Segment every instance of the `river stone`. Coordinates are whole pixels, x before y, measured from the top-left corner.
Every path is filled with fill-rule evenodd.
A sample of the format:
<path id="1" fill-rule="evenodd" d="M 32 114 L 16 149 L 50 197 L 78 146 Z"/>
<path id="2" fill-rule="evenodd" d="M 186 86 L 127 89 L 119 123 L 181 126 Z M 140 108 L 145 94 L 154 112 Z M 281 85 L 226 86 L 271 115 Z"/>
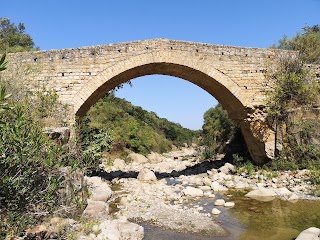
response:
<path id="1" fill-rule="evenodd" d="M 221 212 L 219 209 L 215 208 L 213 208 L 211 213 L 215 215 L 219 215 Z"/>
<path id="2" fill-rule="evenodd" d="M 211 187 L 211 188 L 214 192 L 218 192 L 227 191 L 228 189 L 217 182 L 212 182 Z"/>
<path id="3" fill-rule="evenodd" d="M 206 186 L 211 186 L 212 181 L 211 180 L 210 178 L 206 177 L 204 177 L 203 180 L 203 184 Z"/>
<path id="4" fill-rule="evenodd" d="M 158 163 L 162 161 L 164 157 L 160 154 L 159 153 L 151 152 L 151 153 L 147 155 L 148 160 L 152 163 Z"/>
<path id="5" fill-rule="evenodd" d="M 157 177 L 156 177 L 154 172 L 149 169 L 145 168 L 141 169 L 138 175 L 137 178 L 139 181 L 156 181 L 157 179 Z"/>
<path id="6" fill-rule="evenodd" d="M 122 159 L 115 159 L 113 162 L 113 166 L 118 169 L 123 169 L 126 165 L 125 161 Z"/>
<path id="7" fill-rule="evenodd" d="M 225 200 L 223 199 L 217 199 L 214 203 L 215 206 L 223 206 L 225 204 Z"/>
<path id="8" fill-rule="evenodd" d="M 307 229 L 303 231 L 302 231 L 296 239 L 297 240 L 318 240 L 320 239 L 319 235 L 320 237 L 320 229 L 315 227 L 312 227 Z"/>
<path id="9" fill-rule="evenodd" d="M 219 171 L 223 173 L 228 174 L 230 172 L 235 172 L 235 166 L 229 163 L 225 163 L 225 165 L 219 168 Z"/>
<path id="10" fill-rule="evenodd" d="M 201 189 L 189 186 L 186 187 L 186 188 L 182 190 L 182 194 L 186 195 L 187 196 L 195 197 L 199 197 L 203 196 L 203 191 Z"/>
<path id="11" fill-rule="evenodd" d="M 273 190 L 275 189 L 265 188 L 261 188 L 263 187 L 259 188 L 255 190 L 251 191 L 244 196 L 251 197 L 257 197 L 255 196 L 261 197 L 259 196 L 264 197 L 273 197 L 277 195 L 275 191 Z"/>
<path id="12" fill-rule="evenodd" d="M 133 160 L 133 162 L 140 163 L 140 164 L 143 163 L 147 163 L 149 160 L 144 156 L 140 154 L 136 153 L 130 153 L 128 156 L 129 158 Z"/>
<path id="13" fill-rule="evenodd" d="M 111 197 L 113 192 L 112 191 L 108 183 L 103 181 L 100 177 L 94 176 L 96 177 L 85 177 L 85 179 L 88 185 L 88 188 L 91 193 L 90 199 L 94 201 L 102 201 L 107 202 Z"/>
<path id="14" fill-rule="evenodd" d="M 226 202 L 224 205 L 224 207 L 234 207 L 235 205 L 235 203 L 233 202 Z"/>
<path id="15" fill-rule="evenodd" d="M 83 213 L 83 216 L 91 218 L 100 219 L 107 218 L 109 213 L 109 205 L 106 203 L 102 201 L 93 201 L 89 199 L 88 200 L 88 204 L 86 208 Z"/>
<path id="16" fill-rule="evenodd" d="M 205 192 L 212 190 L 211 189 L 211 187 L 207 186 L 200 186 L 199 188 Z"/>

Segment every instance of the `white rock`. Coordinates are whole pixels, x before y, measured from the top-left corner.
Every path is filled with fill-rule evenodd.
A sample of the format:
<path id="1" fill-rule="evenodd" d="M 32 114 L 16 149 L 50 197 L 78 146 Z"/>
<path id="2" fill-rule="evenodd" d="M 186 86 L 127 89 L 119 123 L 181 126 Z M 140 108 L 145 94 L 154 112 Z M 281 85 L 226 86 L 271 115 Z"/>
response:
<path id="1" fill-rule="evenodd" d="M 219 168 L 220 172 L 222 172 L 226 174 L 228 174 L 230 172 L 234 172 L 235 170 L 235 166 L 233 166 L 233 165 L 229 163 L 225 163 L 225 165 Z"/>
<path id="2" fill-rule="evenodd" d="M 161 154 L 153 152 L 151 152 L 151 153 L 147 155 L 148 160 L 152 163 L 157 163 L 161 162 L 164 158 Z"/>
<path id="3" fill-rule="evenodd" d="M 307 229 L 303 231 L 302 231 L 296 239 L 297 240 L 318 240 L 320 239 L 319 234 L 320 236 L 320 229 L 315 227 L 312 227 Z"/>
<path id="4" fill-rule="evenodd" d="M 273 189 L 265 188 L 258 188 L 258 189 L 251 191 L 244 196 L 251 197 L 259 196 L 266 197 L 272 197 L 277 195 L 275 191 Z"/>
<path id="5" fill-rule="evenodd" d="M 214 203 L 215 206 L 223 206 L 225 204 L 225 200 L 223 199 L 217 199 Z"/>
<path id="6" fill-rule="evenodd" d="M 127 156 L 133 160 L 133 162 L 140 163 L 140 164 L 143 163 L 147 163 L 149 160 L 144 156 L 140 154 L 136 153 L 131 153 Z"/>
<path id="7" fill-rule="evenodd" d="M 240 189 L 249 188 L 249 184 L 248 183 L 240 182 L 236 182 L 234 188 L 236 189 Z"/>
<path id="8" fill-rule="evenodd" d="M 93 218 L 100 219 L 107 218 L 109 213 L 109 205 L 103 201 L 93 201 L 89 199 L 87 200 L 88 204 L 86 208 L 83 212 L 83 216 Z"/>
<path id="9" fill-rule="evenodd" d="M 182 190 L 182 194 L 187 195 L 185 196 L 198 197 L 203 196 L 203 191 L 201 189 L 193 187 L 187 186 L 186 188 Z"/>
<path id="10" fill-rule="evenodd" d="M 116 169 L 121 169 L 125 168 L 126 164 L 124 160 L 122 159 L 115 159 L 113 162 L 113 167 L 118 168 Z"/>
<path id="11" fill-rule="evenodd" d="M 211 186 L 211 184 L 212 182 L 210 178 L 206 177 L 204 178 L 203 179 L 203 184 L 207 186 Z"/>
<path id="12" fill-rule="evenodd" d="M 235 186 L 234 182 L 232 181 L 226 181 L 224 185 L 228 188 L 234 188 Z"/>
<path id="13" fill-rule="evenodd" d="M 290 195 L 293 193 L 285 187 L 283 187 L 281 188 L 275 189 L 275 192 L 279 195 Z"/>
<path id="14" fill-rule="evenodd" d="M 235 203 L 233 202 L 226 202 L 224 205 L 224 207 L 234 207 L 235 205 Z"/>
<path id="15" fill-rule="evenodd" d="M 139 181 L 156 181 L 157 179 L 157 177 L 156 177 L 154 172 L 149 169 L 145 168 L 141 169 L 138 175 L 137 178 Z"/>
<path id="16" fill-rule="evenodd" d="M 212 182 L 211 187 L 211 189 L 215 192 L 220 192 L 227 191 L 228 189 L 217 182 Z"/>
<path id="17" fill-rule="evenodd" d="M 207 192 L 211 190 L 211 187 L 209 186 L 200 186 L 199 188 L 205 192 Z"/>
<path id="18" fill-rule="evenodd" d="M 102 201 L 107 202 L 111 197 L 113 193 L 108 183 L 103 181 L 100 177 L 85 177 L 86 182 L 87 180 L 88 188 L 91 193 L 90 199 L 94 201 Z"/>
<path id="19" fill-rule="evenodd" d="M 221 212 L 219 209 L 215 208 L 212 209 L 212 214 L 217 215 L 219 215 Z"/>

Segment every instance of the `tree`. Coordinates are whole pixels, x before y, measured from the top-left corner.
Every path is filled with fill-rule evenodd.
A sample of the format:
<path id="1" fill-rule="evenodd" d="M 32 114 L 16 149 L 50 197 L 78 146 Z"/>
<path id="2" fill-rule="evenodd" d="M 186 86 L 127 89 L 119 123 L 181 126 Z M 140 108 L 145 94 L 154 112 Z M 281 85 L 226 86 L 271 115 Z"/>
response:
<path id="1" fill-rule="evenodd" d="M 279 49 L 293 50 L 298 51 L 299 51 L 301 55 L 301 58 L 304 63 L 308 63 L 319 64 L 320 62 L 320 27 L 319 25 L 315 25 L 311 27 L 307 26 L 302 29 L 302 33 L 297 33 L 296 36 L 291 39 L 290 39 L 286 36 L 279 40 L 279 44 L 276 46 L 272 46 Z"/>
<path id="2" fill-rule="evenodd" d="M 204 154 L 206 158 L 212 157 L 216 153 L 217 149 L 224 147 L 227 142 L 233 138 L 237 128 L 234 122 L 229 118 L 226 109 L 225 111 L 219 103 L 216 107 L 210 109 L 204 113 L 203 137 L 203 144 L 206 148 Z"/>
<path id="3" fill-rule="evenodd" d="M 313 165 L 320 165 L 320 153 L 318 141 L 320 137 L 319 111 L 317 109 L 319 102 L 320 85 L 313 74 L 303 65 L 303 58 L 308 55 L 302 53 L 300 57 L 294 58 L 289 57 L 287 58 L 283 57 L 278 63 L 276 68 L 271 68 L 266 77 L 273 83 L 273 89 L 268 94 L 267 102 L 268 112 L 268 117 L 270 121 L 270 125 L 274 128 L 276 133 L 275 148 L 276 149 L 280 142 L 282 146 L 282 150 L 279 154 L 275 151 L 276 159 L 272 163 L 277 169 L 280 168 L 287 170 L 289 168 L 304 168 Z"/>
<path id="4" fill-rule="evenodd" d="M 0 53 L 9 52 L 17 52 L 35 50 L 39 49 L 35 45 L 33 40 L 29 34 L 25 33 L 25 27 L 23 23 L 19 23 L 17 27 L 14 23 L 11 23 L 10 19 L 6 18 L 0 18 Z"/>

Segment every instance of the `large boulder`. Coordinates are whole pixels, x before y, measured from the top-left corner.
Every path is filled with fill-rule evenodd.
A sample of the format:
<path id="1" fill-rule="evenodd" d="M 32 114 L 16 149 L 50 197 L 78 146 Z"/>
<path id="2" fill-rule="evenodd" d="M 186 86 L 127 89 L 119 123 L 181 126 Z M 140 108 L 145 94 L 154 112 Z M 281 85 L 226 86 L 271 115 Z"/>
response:
<path id="1" fill-rule="evenodd" d="M 296 239 L 297 240 L 319 240 L 320 238 L 320 229 L 315 227 L 312 227 L 307 229 L 303 231 L 302 231 Z"/>
<path id="2" fill-rule="evenodd" d="M 125 168 L 126 164 L 124 160 L 122 159 L 118 159 L 118 158 L 114 160 L 113 163 L 113 167 L 115 167 L 117 169 L 121 169 L 121 170 Z"/>
<path id="3" fill-rule="evenodd" d="M 151 152 L 151 153 L 147 155 L 148 160 L 152 163 L 158 163 L 162 161 L 163 161 L 164 157 L 160 154 L 159 153 Z"/>
<path id="4" fill-rule="evenodd" d="M 144 156 L 140 154 L 136 153 L 131 153 L 127 156 L 131 159 L 133 160 L 131 161 L 142 164 L 144 163 L 148 163 L 149 160 Z"/>
<path id="5" fill-rule="evenodd" d="M 203 196 L 203 191 L 201 189 L 189 186 L 186 187 L 186 188 L 182 190 L 182 194 L 187 196 L 194 197 L 199 197 Z"/>
<path id="6" fill-rule="evenodd" d="M 261 187 L 259 188 L 251 191 L 244 196 L 249 197 L 257 200 L 264 201 L 272 201 L 275 197 L 278 194 L 273 190 L 275 189 Z"/>
<path id="7" fill-rule="evenodd" d="M 122 217 L 120 219 L 103 221 L 99 226 L 100 231 L 101 231 L 95 239 L 98 240 L 107 240 L 105 239 L 112 240 L 142 240 L 144 237 L 144 231 L 143 227 L 138 225 L 134 223 L 128 222 L 126 218 Z"/>
<path id="8" fill-rule="evenodd" d="M 138 175 L 137 178 L 139 181 L 156 181 L 157 179 L 157 177 L 156 177 L 154 172 L 149 169 L 145 168 L 141 169 Z"/>
<path id="9" fill-rule="evenodd" d="M 111 197 L 113 193 L 108 183 L 104 181 L 99 177 L 95 177 L 86 177 L 85 179 L 88 185 L 88 189 L 91 194 L 90 199 L 94 201 L 100 201 L 107 202 Z"/>
<path id="10" fill-rule="evenodd" d="M 109 205 L 106 203 L 102 201 L 93 201 L 89 199 L 88 200 L 88 204 L 83 213 L 83 216 L 90 218 L 99 219 L 103 219 L 108 218 L 109 212 Z"/>

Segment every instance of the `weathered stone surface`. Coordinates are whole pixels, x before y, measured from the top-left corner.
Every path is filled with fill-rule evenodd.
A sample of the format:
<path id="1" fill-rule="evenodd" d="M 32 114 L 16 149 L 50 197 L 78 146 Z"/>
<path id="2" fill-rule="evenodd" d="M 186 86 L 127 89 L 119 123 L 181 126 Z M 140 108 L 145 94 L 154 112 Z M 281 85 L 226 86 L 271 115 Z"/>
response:
<path id="1" fill-rule="evenodd" d="M 223 206 L 225 204 L 225 200 L 223 199 L 217 199 L 216 201 L 215 199 L 214 205 L 217 206 Z"/>
<path id="2" fill-rule="evenodd" d="M 228 189 L 217 182 L 212 182 L 211 187 L 211 189 L 215 192 L 220 192 L 227 191 Z"/>
<path id="3" fill-rule="evenodd" d="M 219 215 L 221 212 L 219 209 L 215 208 L 213 208 L 211 213 L 214 215 Z"/>
<path id="4" fill-rule="evenodd" d="M 88 204 L 86 208 L 83 213 L 83 216 L 91 218 L 101 219 L 108 218 L 109 210 L 109 205 L 106 203 L 102 201 L 95 201 L 88 199 Z"/>
<path id="5" fill-rule="evenodd" d="M 91 193 L 90 199 L 94 201 L 100 201 L 107 202 L 111 197 L 113 193 L 108 183 L 104 181 L 99 177 L 86 177 L 85 180 L 87 181 L 88 187 L 88 188 Z"/>
<path id="6" fill-rule="evenodd" d="M 157 177 L 156 177 L 154 172 L 149 169 L 145 168 L 141 170 L 140 169 L 139 175 L 138 173 L 137 179 L 141 181 L 156 181 L 157 179 Z"/>
<path id="7" fill-rule="evenodd" d="M 264 72 L 268 66 L 284 55 L 296 55 L 296 52 L 271 49 L 248 48 L 178 41 L 165 39 L 153 39 L 140 41 L 78 48 L 44 51 L 37 51 L 7 54 L 8 62 L 26 64 L 37 69 L 29 76 L 30 82 L 28 87 L 31 91 L 36 87 L 44 87 L 56 91 L 61 102 L 70 105 L 70 123 L 74 122 L 76 115 L 83 116 L 94 103 L 112 89 L 120 84 L 137 77 L 152 74 L 160 74 L 178 77 L 193 83 L 202 88 L 215 97 L 224 107 L 228 112 L 230 117 L 239 123 L 250 153 L 255 162 L 261 163 L 273 156 L 274 149 L 274 133 L 266 124 L 264 111 L 265 97 L 264 92 L 269 89 Z M 7 71 L 2 72 L 1 76 L 8 77 L 19 64 L 10 64 Z"/>
<path id="8" fill-rule="evenodd" d="M 203 191 L 201 189 L 189 186 L 186 187 L 186 188 L 182 190 L 182 193 L 187 196 L 195 197 L 199 197 L 203 196 Z"/>
<path id="9" fill-rule="evenodd" d="M 128 158 L 132 159 L 134 162 L 141 163 L 147 163 L 148 161 L 148 159 L 144 156 L 140 154 L 136 153 L 130 153 L 128 156 Z"/>

